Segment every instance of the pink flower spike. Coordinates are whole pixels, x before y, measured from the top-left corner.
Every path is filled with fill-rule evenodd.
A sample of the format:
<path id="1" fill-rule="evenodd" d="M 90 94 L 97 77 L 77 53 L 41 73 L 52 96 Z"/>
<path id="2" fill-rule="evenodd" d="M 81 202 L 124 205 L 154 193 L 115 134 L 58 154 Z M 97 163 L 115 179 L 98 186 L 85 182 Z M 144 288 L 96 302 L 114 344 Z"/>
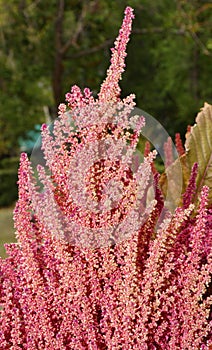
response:
<path id="1" fill-rule="evenodd" d="M 131 31 L 132 25 L 132 20 L 134 17 L 133 10 L 130 6 L 125 9 L 125 16 L 118 36 L 115 42 L 115 47 L 111 49 L 112 53 L 111 61 L 111 65 L 107 71 L 107 76 L 101 87 L 99 95 L 99 102 L 118 102 L 120 94 L 121 91 L 119 85 L 119 81 L 124 70 L 125 64 L 126 51 L 126 47 L 128 42 Z"/>
<path id="2" fill-rule="evenodd" d="M 212 264 L 212 208 L 208 206 L 210 198 L 210 188 L 203 186 L 199 198 L 198 207 L 191 203 L 197 193 L 195 182 L 197 171 L 197 163 L 193 167 L 189 183 L 181 206 L 176 209 L 173 215 L 168 210 L 159 186 L 161 177 L 152 166 L 158 152 L 152 151 L 150 143 L 146 143 L 144 157 L 138 144 L 144 122 L 143 117 L 134 112 L 135 103 L 133 94 L 119 100 L 120 90 L 118 84 L 125 65 L 126 47 L 131 29 L 133 10 L 127 6 L 124 20 L 112 52 L 111 64 L 97 100 L 87 87 L 82 91 L 76 84 L 66 96 L 67 107 L 61 102 L 58 112 L 59 116 L 52 127 L 42 124 L 42 149 L 46 163 L 37 164 L 35 172 L 26 154 L 22 152 L 18 176 L 19 196 L 14 212 L 17 243 L 5 245 L 8 257 L 0 260 L 0 350 L 36 349 L 49 350 L 135 350 L 162 349 L 209 350 L 211 346 L 212 305 L 211 288 Z M 172 142 L 169 138 L 166 151 L 168 166 L 172 161 Z"/>

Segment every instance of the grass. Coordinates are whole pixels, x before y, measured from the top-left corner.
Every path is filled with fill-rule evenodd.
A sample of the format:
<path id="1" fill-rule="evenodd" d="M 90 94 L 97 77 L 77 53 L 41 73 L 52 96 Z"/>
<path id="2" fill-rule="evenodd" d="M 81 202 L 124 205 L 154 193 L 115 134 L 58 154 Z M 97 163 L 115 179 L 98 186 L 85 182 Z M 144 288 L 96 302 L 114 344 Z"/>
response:
<path id="1" fill-rule="evenodd" d="M 16 242 L 15 233 L 14 235 L 15 229 L 14 231 L 13 216 L 13 212 L 14 206 L 10 206 L 12 207 L 5 208 L 1 208 L 0 211 L 0 256 L 4 258 L 7 256 L 6 253 L 4 246 L 4 243 Z"/>

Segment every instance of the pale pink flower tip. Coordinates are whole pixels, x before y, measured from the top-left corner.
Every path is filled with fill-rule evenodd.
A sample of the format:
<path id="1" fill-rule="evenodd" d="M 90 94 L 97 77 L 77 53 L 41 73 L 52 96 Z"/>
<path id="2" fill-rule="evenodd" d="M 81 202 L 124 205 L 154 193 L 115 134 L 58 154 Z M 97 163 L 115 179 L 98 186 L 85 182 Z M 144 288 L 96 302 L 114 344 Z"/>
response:
<path id="1" fill-rule="evenodd" d="M 21 161 L 25 161 L 27 158 L 27 154 L 25 153 L 21 153 L 20 159 Z"/>
<path id="2" fill-rule="evenodd" d="M 66 110 L 66 105 L 63 103 L 61 103 L 58 108 L 59 109 L 59 113 L 64 113 Z"/>
<path id="3" fill-rule="evenodd" d="M 124 11 L 125 15 L 127 15 L 131 16 L 132 19 L 135 17 L 133 13 L 134 10 L 130 7 L 128 7 L 130 6 L 126 7 L 125 12 Z"/>

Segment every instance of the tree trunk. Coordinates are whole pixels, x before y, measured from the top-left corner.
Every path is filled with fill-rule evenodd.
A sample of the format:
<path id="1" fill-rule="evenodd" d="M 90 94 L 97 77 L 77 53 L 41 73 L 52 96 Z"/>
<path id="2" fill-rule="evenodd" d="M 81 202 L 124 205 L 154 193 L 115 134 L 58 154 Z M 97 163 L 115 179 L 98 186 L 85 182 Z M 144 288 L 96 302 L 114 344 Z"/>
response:
<path id="1" fill-rule="evenodd" d="M 63 91 L 62 86 L 64 68 L 63 63 L 64 56 L 62 51 L 63 41 L 62 36 L 63 38 L 63 30 L 64 10 L 64 0 L 59 0 L 58 2 L 57 15 L 55 23 L 55 50 L 54 65 L 52 77 L 52 85 L 54 101 L 54 105 L 52 113 L 53 120 L 57 117 L 57 109 L 59 104 L 60 102 L 61 104 Z"/>

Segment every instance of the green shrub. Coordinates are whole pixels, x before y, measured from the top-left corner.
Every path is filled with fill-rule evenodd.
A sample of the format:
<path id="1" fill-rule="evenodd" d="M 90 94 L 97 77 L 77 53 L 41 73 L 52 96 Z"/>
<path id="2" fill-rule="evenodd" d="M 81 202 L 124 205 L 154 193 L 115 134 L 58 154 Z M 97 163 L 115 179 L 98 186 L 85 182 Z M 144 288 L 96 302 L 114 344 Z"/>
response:
<path id="1" fill-rule="evenodd" d="M 8 158 L 4 158 L 0 160 L 0 170 L 2 169 L 6 170 L 4 169 L 13 169 L 17 171 L 17 169 L 19 165 L 19 157 L 12 157 Z"/>
<path id="2" fill-rule="evenodd" d="M 18 195 L 17 184 L 17 172 L 19 161 L 20 160 L 16 157 L 12 158 L 5 158 L 0 161 L 0 207 L 8 206 L 12 204 L 15 200 L 17 200 Z"/>

